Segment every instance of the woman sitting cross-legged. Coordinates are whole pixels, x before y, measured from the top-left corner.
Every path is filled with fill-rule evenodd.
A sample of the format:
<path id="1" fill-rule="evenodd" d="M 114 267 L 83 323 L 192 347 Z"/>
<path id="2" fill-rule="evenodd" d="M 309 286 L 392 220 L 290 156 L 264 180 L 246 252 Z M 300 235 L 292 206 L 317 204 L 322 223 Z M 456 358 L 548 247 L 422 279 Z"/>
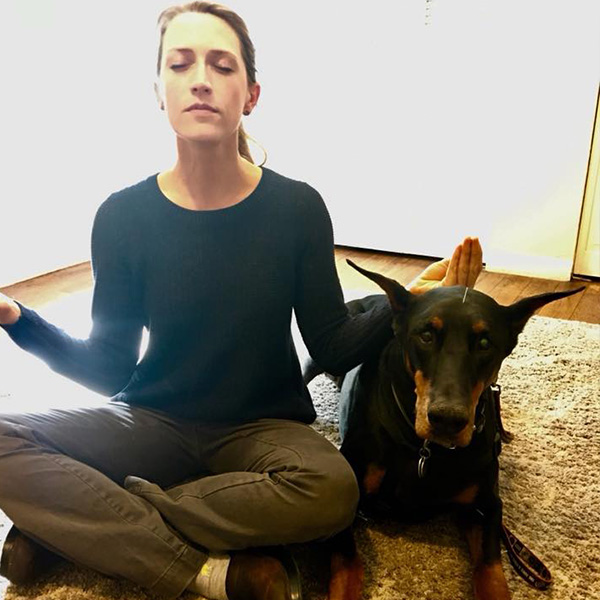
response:
<path id="1" fill-rule="evenodd" d="M 189 589 L 208 598 L 236 600 L 290 600 L 292 592 L 289 572 L 277 557 L 259 549 L 328 538 L 351 524 L 358 501 L 358 486 L 351 468 L 335 447 L 310 427 L 316 415 L 303 379 L 291 335 L 292 310 L 311 357 L 332 373 L 347 371 L 380 349 L 391 336 L 391 313 L 385 295 L 367 313 L 349 317 L 335 267 L 332 227 L 323 199 L 312 186 L 253 163 L 240 120 L 256 107 L 261 89 L 255 78 L 254 49 L 242 19 L 229 9 L 206 2 L 195 2 L 161 12 L 156 93 L 176 136 L 177 160 L 173 166 L 109 196 L 97 211 L 92 230 L 93 325 L 88 339 L 75 339 L 27 307 L 5 296 L 0 298 L 0 324 L 17 345 L 41 358 L 55 371 L 111 398 L 103 407 L 52 410 L 34 414 L 0 414 L 0 507 L 15 524 L 2 553 L 1 573 L 19 584 L 28 582 L 55 554 L 108 575 L 125 578 L 170 599 Z M 436 285 L 474 284 L 481 267 L 481 249 L 477 240 L 466 239 L 451 259 L 436 263 L 410 286 L 415 293 Z M 142 328 L 149 329 L 149 346 L 140 360 Z"/>

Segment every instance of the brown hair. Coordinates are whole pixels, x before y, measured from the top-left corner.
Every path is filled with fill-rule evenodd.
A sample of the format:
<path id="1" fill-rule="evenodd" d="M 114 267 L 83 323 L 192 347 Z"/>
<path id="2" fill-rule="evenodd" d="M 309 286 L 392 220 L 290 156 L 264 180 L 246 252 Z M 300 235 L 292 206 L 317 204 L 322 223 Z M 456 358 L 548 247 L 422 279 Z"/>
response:
<path id="1" fill-rule="evenodd" d="M 246 69 L 248 84 L 256 83 L 255 50 L 246 25 L 242 18 L 232 10 L 220 4 L 202 1 L 194 1 L 186 4 L 176 5 L 163 10 L 159 16 L 157 23 L 160 33 L 157 66 L 157 76 L 160 77 L 162 57 L 162 51 L 164 34 L 171 21 L 178 15 L 188 12 L 194 12 L 211 14 L 225 21 L 236 33 L 240 42 L 242 56 Z M 252 163 L 255 163 L 250 153 L 247 140 L 250 136 L 245 132 L 241 123 L 238 130 L 238 150 L 241 156 Z M 266 161 L 266 151 L 265 158 L 262 164 Z"/>

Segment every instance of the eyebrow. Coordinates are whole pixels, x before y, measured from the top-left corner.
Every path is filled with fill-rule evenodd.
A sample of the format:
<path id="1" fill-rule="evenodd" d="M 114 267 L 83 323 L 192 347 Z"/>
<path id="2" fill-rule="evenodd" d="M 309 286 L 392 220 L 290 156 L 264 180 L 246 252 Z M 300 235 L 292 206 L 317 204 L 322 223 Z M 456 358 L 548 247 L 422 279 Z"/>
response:
<path id="1" fill-rule="evenodd" d="M 235 60 L 236 58 L 235 54 L 223 49 L 211 49 L 207 52 L 210 54 L 214 54 L 220 56 L 226 56 L 231 58 Z M 190 54 L 191 53 L 195 53 L 193 49 L 185 47 L 180 47 L 178 48 L 172 48 L 167 51 L 167 54 L 173 52 L 178 52 Z"/>

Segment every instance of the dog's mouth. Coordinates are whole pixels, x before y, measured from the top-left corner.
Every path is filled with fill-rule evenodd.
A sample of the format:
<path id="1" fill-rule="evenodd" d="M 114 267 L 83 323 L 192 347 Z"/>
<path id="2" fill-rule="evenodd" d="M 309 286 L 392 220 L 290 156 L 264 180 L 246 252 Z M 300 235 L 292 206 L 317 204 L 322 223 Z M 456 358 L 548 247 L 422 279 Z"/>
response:
<path id="1" fill-rule="evenodd" d="M 473 435 L 474 428 L 473 425 L 466 425 L 458 434 L 452 435 L 445 434 L 435 431 L 428 422 L 421 425 L 417 421 L 416 426 L 416 431 L 418 436 L 425 440 L 427 440 L 448 449 L 463 448 L 468 446 L 471 442 Z"/>
<path id="2" fill-rule="evenodd" d="M 483 383 L 478 383 L 473 389 L 471 395 L 467 422 L 461 421 L 459 426 L 455 417 L 450 412 L 447 419 L 437 416 L 435 422 L 430 419 L 431 391 L 430 383 L 423 375 L 422 371 L 417 371 L 415 375 L 416 393 L 417 398 L 416 409 L 415 430 L 419 437 L 447 448 L 465 447 L 469 445 L 473 437 L 475 417 L 478 401 L 484 387 Z"/>
<path id="3" fill-rule="evenodd" d="M 470 442 L 470 437 L 467 443 L 461 443 L 455 438 L 448 437 L 444 437 L 434 434 L 432 434 L 425 438 L 429 441 L 448 449 L 452 450 L 458 447 L 463 447 L 467 446 Z"/>

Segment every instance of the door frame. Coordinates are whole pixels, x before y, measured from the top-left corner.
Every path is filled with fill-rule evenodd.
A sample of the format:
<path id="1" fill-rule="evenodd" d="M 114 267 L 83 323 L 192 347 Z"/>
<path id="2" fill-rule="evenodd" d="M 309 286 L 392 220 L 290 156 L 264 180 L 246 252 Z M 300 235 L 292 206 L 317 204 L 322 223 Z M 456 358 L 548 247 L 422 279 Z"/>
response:
<path id="1" fill-rule="evenodd" d="M 585 276 L 600 277 L 600 246 L 598 245 L 600 224 L 598 216 L 600 212 L 600 85 L 599 87 L 596 108 L 596 113 L 592 139 L 590 156 L 580 223 L 573 270 L 573 274 Z"/>

